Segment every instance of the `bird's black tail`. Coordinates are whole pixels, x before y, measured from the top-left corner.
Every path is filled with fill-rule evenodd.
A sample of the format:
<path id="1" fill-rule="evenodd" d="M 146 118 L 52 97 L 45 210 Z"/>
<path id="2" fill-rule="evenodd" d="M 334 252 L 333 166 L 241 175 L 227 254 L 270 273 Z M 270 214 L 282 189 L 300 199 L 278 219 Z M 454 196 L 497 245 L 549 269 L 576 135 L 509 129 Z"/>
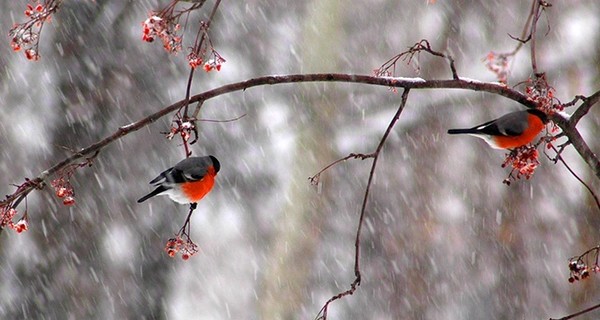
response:
<path id="1" fill-rule="evenodd" d="M 169 189 L 165 187 L 161 185 L 162 186 L 159 186 L 153 191 L 136 201 L 139 203 L 140 203 L 158 194 L 167 190 Z"/>
<path id="2" fill-rule="evenodd" d="M 473 134 L 480 133 L 480 131 L 473 128 L 469 128 L 471 129 L 450 129 L 446 132 L 449 134 Z"/>

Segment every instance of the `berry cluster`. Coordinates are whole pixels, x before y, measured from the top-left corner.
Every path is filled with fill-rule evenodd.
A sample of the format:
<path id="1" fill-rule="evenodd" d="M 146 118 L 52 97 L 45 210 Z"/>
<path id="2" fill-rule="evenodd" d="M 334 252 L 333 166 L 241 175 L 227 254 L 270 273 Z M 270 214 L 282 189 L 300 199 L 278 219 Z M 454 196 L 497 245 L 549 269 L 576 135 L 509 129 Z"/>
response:
<path id="1" fill-rule="evenodd" d="M 169 140 L 173 139 L 175 135 L 180 134 L 184 142 L 188 141 L 191 135 L 191 132 L 196 132 L 196 128 L 193 122 L 189 121 L 184 121 L 177 119 L 174 120 L 169 132 L 165 132 L 166 136 Z"/>
<path id="2" fill-rule="evenodd" d="M 57 197 L 63 199 L 63 204 L 66 206 L 72 206 L 75 202 L 74 191 L 68 179 L 69 178 L 60 177 L 51 181 L 51 185 L 54 189 Z"/>
<path id="3" fill-rule="evenodd" d="M 503 84 L 507 84 L 510 71 L 509 66 L 509 62 L 508 55 L 504 54 L 498 54 L 490 51 L 485 59 L 485 64 L 487 68 L 495 74 L 499 82 Z"/>
<path id="4" fill-rule="evenodd" d="M 513 150 L 507 154 L 502 166 L 504 168 L 510 165 L 512 169 L 508 177 L 502 182 L 509 186 L 512 180 L 517 180 L 523 177 L 526 179 L 530 179 L 533 175 L 539 163 L 538 156 L 539 158 L 539 153 L 536 148 L 536 145 L 524 145 Z"/>
<path id="5" fill-rule="evenodd" d="M 170 53 L 179 53 L 182 49 L 182 36 L 178 35 L 183 32 L 179 23 L 180 18 L 183 16 L 189 17 L 190 12 L 201 8 L 203 3 L 196 3 L 186 9 L 180 10 L 176 10 L 178 0 L 174 0 L 162 10 L 151 12 L 148 18 L 142 23 L 143 31 L 142 40 L 148 42 L 152 42 L 157 38 L 161 39 L 164 48 Z M 213 47 L 208 34 L 208 23 L 201 21 L 199 30 L 194 45 L 190 48 L 190 52 L 187 57 L 188 62 L 191 68 L 195 69 L 201 66 L 207 73 L 213 70 L 220 71 L 225 60 Z"/>
<path id="6" fill-rule="evenodd" d="M 196 254 L 199 250 L 197 245 L 188 237 L 186 237 L 186 240 L 182 239 L 178 234 L 176 237 L 168 240 L 166 245 L 165 250 L 170 257 L 175 257 L 176 253 L 180 253 L 183 260 L 188 260 L 192 255 Z"/>
<path id="7" fill-rule="evenodd" d="M 572 283 L 576 281 L 586 279 L 590 276 L 590 272 L 596 273 L 600 272 L 600 266 L 596 263 L 590 267 L 580 258 L 571 258 L 569 261 L 569 265 L 570 275 L 568 279 L 569 282 Z"/>
<path id="8" fill-rule="evenodd" d="M 24 218 L 21 218 L 16 224 L 12 224 L 10 227 L 18 233 L 29 230 L 28 229 L 28 219 Z"/>
<path id="9" fill-rule="evenodd" d="M 194 69 L 200 66 L 207 72 L 209 72 L 213 70 L 220 71 L 223 63 L 227 61 L 214 49 L 208 33 L 208 28 L 207 23 L 201 22 L 200 31 L 202 35 L 195 43 L 187 57 L 189 65 Z"/>
<path id="10" fill-rule="evenodd" d="M 48 0 L 44 1 L 44 4 L 40 3 L 35 4 L 38 0 L 34 0 L 34 4 L 28 4 L 23 14 L 29 19 L 26 22 L 14 25 L 9 32 L 9 36 L 11 40 L 11 48 L 15 51 L 19 51 L 23 49 L 25 55 L 28 60 L 36 61 L 40 59 L 40 55 L 38 50 L 40 34 L 44 23 L 51 21 L 51 14 L 57 10 L 60 3 L 60 0 Z"/>
<path id="11" fill-rule="evenodd" d="M 195 52 L 191 52 L 187 57 L 188 62 L 191 68 L 196 68 L 199 66 L 203 65 L 203 61 L 204 62 L 201 56 Z"/>
<path id="12" fill-rule="evenodd" d="M 182 38 L 176 34 L 181 28 L 177 18 L 170 16 L 161 17 L 153 14 L 142 23 L 143 29 L 143 35 L 142 39 L 147 42 L 153 42 L 155 38 L 159 38 L 161 40 L 166 51 L 170 53 L 176 53 L 182 50 Z"/>
<path id="13" fill-rule="evenodd" d="M 203 67 L 206 72 L 209 72 L 213 70 L 220 71 L 221 69 L 222 64 L 226 61 L 215 51 L 214 50 L 212 54 L 216 56 L 216 57 L 205 62 Z"/>
<path id="14" fill-rule="evenodd" d="M 63 200 L 63 205 L 68 206 L 75 204 L 74 189 L 70 183 L 70 179 L 78 168 L 89 166 L 91 166 L 93 162 L 93 159 L 97 156 L 98 152 L 89 158 L 86 158 L 83 162 L 79 163 L 74 163 L 67 166 L 61 170 L 57 174 L 57 178 L 51 181 L 51 185 L 54 189 L 57 197 Z"/>
<path id="15" fill-rule="evenodd" d="M 14 230 L 15 232 L 20 233 L 28 230 L 28 222 L 27 213 L 24 214 L 22 218 L 15 223 L 13 221 L 15 215 L 17 215 L 17 210 L 11 207 L 4 207 L 0 212 L 0 229 L 7 227 Z"/>
<path id="16" fill-rule="evenodd" d="M 529 99 L 539 104 L 538 108 L 547 114 L 551 115 L 555 112 L 562 111 L 564 110 L 564 106 L 555 98 L 555 89 L 548 84 L 544 74 L 540 74 L 534 79 L 529 79 L 525 88 L 525 92 Z"/>
<path id="17" fill-rule="evenodd" d="M 28 230 L 29 225 L 28 220 L 26 196 L 34 188 L 39 189 L 43 188 L 43 181 L 40 179 L 31 180 L 25 177 L 25 182 L 17 186 L 17 190 L 11 195 L 7 195 L 5 200 L 0 202 L 0 231 L 7 227 L 14 230 L 15 232 L 20 233 Z M 13 221 L 18 212 L 16 209 L 23 199 L 25 200 L 26 206 L 23 214 L 16 223 Z"/>
<path id="18" fill-rule="evenodd" d="M 171 127 L 168 132 L 160 132 L 166 135 L 167 140 L 172 140 L 177 134 L 181 137 L 185 151 L 187 156 L 190 156 L 192 152 L 189 147 L 192 144 L 196 143 L 198 139 L 198 130 L 195 124 L 195 119 L 182 117 L 180 112 L 177 112 L 174 117 Z M 190 141 L 191 136 L 192 138 L 192 133 L 194 134 L 193 139 Z"/>

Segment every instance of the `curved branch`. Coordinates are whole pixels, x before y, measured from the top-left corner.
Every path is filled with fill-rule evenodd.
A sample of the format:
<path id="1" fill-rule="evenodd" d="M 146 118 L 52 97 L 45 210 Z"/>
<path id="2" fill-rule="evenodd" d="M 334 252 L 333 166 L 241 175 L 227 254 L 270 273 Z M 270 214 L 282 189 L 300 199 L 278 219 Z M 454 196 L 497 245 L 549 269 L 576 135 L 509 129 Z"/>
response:
<path id="1" fill-rule="evenodd" d="M 579 316 L 592 311 L 596 309 L 600 308 L 600 304 L 597 304 L 593 306 L 580 311 L 558 319 L 550 318 L 550 320 L 567 320 L 572 319 Z"/>
<path id="2" fill-rule="evenodd" d="M 162 117 L 181 108 L 187 103 L 203 102 L 221 95 L 259 86 L 290 83 L 311 82 L 340 82 L 366 84 L 387 87 L 401 87 L 407 89 L 460 89 L 486 92 L 500 95 L 517 102 L 529 108 L 534 108 L 538 105 L 520 92 L 498 83 L 484 82 L 464 78 L 445 80 L 425 80 L 418 78 L 381 77 L 347 74 L 323 73 L 325 74 L 303 74 L 272 76 L 265 76 L 226 85 L 192 96 L 189 101 L 181 100 L 133 123 L 121 127 L 114 133 L 94 143 L 54 165 L 32 180 L 37 184 L 42 183 L 45 179 L 73 162 L 100 151 L 108 145 L 124 136 L 141 129 L 156 121 Z M 581 136 L 574 127 L 570 125 L 566 119 L 559 115 L 555 115 L 551 118 L 560 126 L 572 142 L 578 153 L 583 157 L 594 172 L 600 179 L 600 162 L 596 156 L 589 148 Z M 0 201 L 0 206 L 4 206 L 19 197 L 16 193 Z M 31 186 L 24 191 L 26 195 L 34 188 Z"/>

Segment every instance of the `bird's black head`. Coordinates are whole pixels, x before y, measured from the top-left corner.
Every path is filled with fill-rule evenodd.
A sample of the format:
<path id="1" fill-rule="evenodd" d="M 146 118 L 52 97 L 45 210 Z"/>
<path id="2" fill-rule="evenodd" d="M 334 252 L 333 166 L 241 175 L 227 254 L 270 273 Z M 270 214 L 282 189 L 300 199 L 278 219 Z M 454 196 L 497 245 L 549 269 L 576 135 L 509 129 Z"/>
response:
<path id="1" fill-rule="evenodd" d="M 527 112 L 540 118 L 544 124 L 548 123 L 549 120 L 547 114 L 542 111 L 538 109 L 527 109 Z"/>
<path id="2" fill-rule="evenodd" d="M 215 172 L 216 173 L 218 173 L 220 170 L 220 163 L 217 158 L 211 155 L 209 157 L 212 161 Z"/>

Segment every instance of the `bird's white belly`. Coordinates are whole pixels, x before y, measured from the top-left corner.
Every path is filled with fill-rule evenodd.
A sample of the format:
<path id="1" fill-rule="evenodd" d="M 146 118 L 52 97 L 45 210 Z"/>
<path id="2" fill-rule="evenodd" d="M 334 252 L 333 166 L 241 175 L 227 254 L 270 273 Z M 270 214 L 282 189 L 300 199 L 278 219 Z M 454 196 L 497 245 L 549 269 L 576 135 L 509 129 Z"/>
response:
<path id="1" fill-rule="evenodd" d="M 189 204 L 190 202 L 188 198 L 184 195 L 182 191 L 174 189 L 170 189 L 160 194 L 163 195 L 168 195 L 170 199 L 178 203 L 185 204 Z"/>

